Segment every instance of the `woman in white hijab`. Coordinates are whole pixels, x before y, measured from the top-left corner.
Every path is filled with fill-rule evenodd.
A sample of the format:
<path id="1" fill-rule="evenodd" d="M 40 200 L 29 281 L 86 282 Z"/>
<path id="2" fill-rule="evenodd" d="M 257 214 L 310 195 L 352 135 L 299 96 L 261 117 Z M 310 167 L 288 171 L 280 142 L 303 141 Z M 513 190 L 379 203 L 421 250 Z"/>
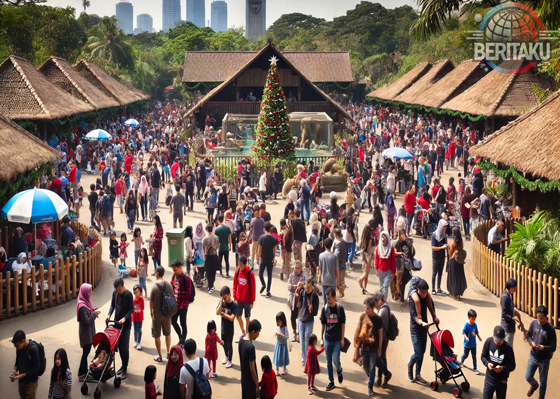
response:
<path id="1" fill-rule="evenodd" d="M 28 272 L 26 273 L 31 273 L 31 267 L 27 259 L 27 255 L 25 252 L 21 252 L 18 256 L 16 261 L 13 262 L 12 269 L 15 273 L 17 271 L 20 275 L 24 269 Z"/>
<path id="2" fill-rule="evenodd" d="M 381 234 L 380 241 L 375 253 L 375 262 L 376 274 L 378 275 L 380 286 L 380 291 L 383 293 L 385 301 L 387 301 L 391 280 L 394 278 L 396 270 L 396 260 L 395 249 L 392 247 L 389 235 L 385 230 Z"/>
<path id="3" fill-rule="evenodd" d="M 448 223 L 445 219 L 440 219 L 437 229 L 432 236 L 431 242 L 432 250 L 432 295 L 442 294 L 441 285 L 442 276 L 446 258 L 447 242 L 447 231 Z M 436 289 L 436 275 L 437 277 L 437 292 Z"/>

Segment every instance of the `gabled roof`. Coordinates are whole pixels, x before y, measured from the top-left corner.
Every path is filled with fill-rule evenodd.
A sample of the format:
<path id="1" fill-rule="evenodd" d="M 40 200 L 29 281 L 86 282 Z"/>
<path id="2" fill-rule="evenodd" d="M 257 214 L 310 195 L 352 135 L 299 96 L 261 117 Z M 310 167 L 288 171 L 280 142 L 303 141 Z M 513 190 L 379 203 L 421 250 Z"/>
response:
<path id="1" fill-rule="evenodd" d="M 399 95 L 393 100 L 410 104 L 416 104 L 419 100 L 424 98 L 428 90 L 448 73 L 453 70 L 454 66 L 452 62 L 448 59 L 444 59 L 437 62 L 418 80 L 414 84 Z"/>
<path id="2" fill-rule="evenodd" d="M 265 52 L 270 49 L 284 62 L 304 81 L 325 98 L 325 100 L 329 102 L 345 117 L 350 120 L 353 118 L 343 108 L 321 89 L 314 84 L 304 75 L 269 42 L 266 46 L 257 53 L 241 68 L 227 80 L 223 82 L 209 92 L 185 114 L 185 118 L 187 118 L 209 100 L 217 93 L 233 81 L 240 75 L 256 60 Z"/>
<path id="3" fill-rule="evenodd" d="M 417 81 L 425 74 L 426 74 L 432 65 L 427 62 L 422 62 L 394 82 L 388 85 L 386 85 L 368 94 L 367 96 L 384 100 L 393 100 Z"/>
<path id="4" fill-rule="evenodd" d="M 538 87 L 547 91 L 551 86 L 543 79 L 530 70 L 522 73 L 504 73 L 494 70 L 462 93 L 443 104 L 440 108 L 476 115 L 483 115 L 487 117 L 516 117 L 538 105 L 538 101 L 533 92 L 533 87 Z M 521 66 L 522 60 L 504 61 L 501 66 L 508 70 L 517 68 Z"/>
<path id="5" fill-rule="evenodd" d="M 258 52 L 207 51 L 187 51 L 185 57 L 183 79 L 183 83 L 212 82 L 223 82 L 236 73 L 258 54 Z M 349 83 L 353 81 L 349 52 L 304 52 L 288 51 L 282 53 L 294 66 L 312 82 L 345 82 Z"/>
<path id="6" fill-rule="evenodd" d="M 122 84 L 112 77 L 104 70 L 94 63 L 85 59 L 81 59 L 73 68 L 76 70 L 93 84 L 106 95 L 114 98 L 118 101 L 120 105 L 124 105 L 136 102 L 147 98 L 144 93 L 138 94 L 133 90 Z"/>
<path id="7" fill-rule="evenodd" d="M 59 155 L 57 151 L 34 136 L 21 127 L 4 116 L 0 115 L 0 141 L 2 144 L 2 155 L 0 158 L 0 181 L 9 181 L 15 178 L 19 173 L 23 173 L 41 166 L 46 163 L 59 159 Z"/>
<path id="8" fill-rule="evenodd" d="M 550 180 L 560 180 L 560 94 L 557 92 L 550 95 L 546 101 L 489 136 L 483 142 L 471 147 L 469 154 L 512 167 L 522 173 L 529 173 L 535 178 L 546 178 Z"/>
<path id="9" fill-rule="evenodd" d="M 94 107 L 73 97 L 65 91 L 54 85 L 30 63 L 25 59 L 11 55 L 0 66 L 0 113 L 14 120 L 50 120 L 87 112 L 93 111 Z"/>
<path id="10" fill-rule="evenodd" d="M 483 62 L 468 59 L 464 61 L 437 82 L 419 98 L 414 103 L 432 108 L 438 108 L 447 101 L 461 93 L 469 87 L 473 85 L 488 73 L 481 66 L 486 66 Z"/>
<path id="11" fill-rule="evenodd" d="M 94 85 L 74 69 L 71 66 L 66 60 L 58 57 L 51 56 L 48 60 L 39 67 L 39 71 L 45 75 L 49 81 L 70 94 L 79 99 L 90 104 L 97 109 L 104 109 L 119 106 L 119 103 L 111 96 L 106 95 Z"/>

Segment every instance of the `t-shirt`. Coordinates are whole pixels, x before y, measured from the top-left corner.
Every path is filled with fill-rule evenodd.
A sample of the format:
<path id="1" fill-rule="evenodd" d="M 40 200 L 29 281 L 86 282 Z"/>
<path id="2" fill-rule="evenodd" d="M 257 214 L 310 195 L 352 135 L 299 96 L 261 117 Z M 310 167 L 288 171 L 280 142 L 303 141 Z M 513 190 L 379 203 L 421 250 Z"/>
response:
<path id="1" fill-rule="evenodd" d="M 215 255 L 217 255 L 217 253 L 219 245 L 219 240 L 217 236 L 213 234 L 208 234 L 202 241 L 202 245 L 206 247 L 206 253 L 204 253 L 204 256 Z"/>
<path id="2" fill-rule="evenodd" d="M 369 317 L 373 325 L 372 335 L 374 340 L 373 343 L 369 344 L 365 344 L 364 347 L 372 351 L 376 351 L 379 346 L 378 337 L 379 339 L 379 329 L 383 329 L 383 323 L 381 317 L 375 314 L 374 315 L 373 317 Z"/>
<path id="3" fill-rule="evenodd" d="M 111 258 L 118 258 L 119 256 L 119 245 L 117 241 L 113 239 L 110 239 L 110 254 Z"/>
<path id="4" fill-rule="evenodd" d="M 262 248 L 261 251 L 261 264 L 269 264 L 273 262 L 276 252 L 276 247 L 278 243 L 277 239 L 273 236 L 269 234 L 264 234 L 259 238 L 258 243 Z"/>
<path id="5" fill-rule="evenodd" d="M 324 339 L 329 341 L 336 342 L 342 340 L 342 324 L 345 324 L 346 320 L 345 312 L 343 306 L 337 303 L 335 307 L 323 306 L 320 318 L 321 324 L 326 325 L 325 330 L 325 335 Z"/>
<path id="6" fill-rule="evenodd" d="M 183 210 L 183 208 L 186 204 L 185 198 L 182 194 L 178 193 L 173 197 L 171 201 L 173 208 L 173 212 L 176 213 L 181 213 Z"/>
<path id="7" fill-rule="evenodd" d="M 168 294 L 174 295 L 174 290 L 170 283 L 166 281 L 164 282 L 160 282 L 158 281 L 152 288 L 150 295 L 150 297 L 153 302 L 153 311 L 157 314 L 161 314 L 161 292 L 160 285 L 162 289 L 165 284 L 165 289 Z"/>
<path id="8" fill-rule="evenodd" d="M 465 338 L 464 341 L 464 347 L 467 348 L 476 348 L 477 345 L 476 340 L 478 332 L 477 324 L 475 322 L 472 326 L 469 322 L 466 322 L 466 323 L 463 330 L 463 334 L 469 337 L 469 341 L 467 342 Z"/>
<path id="9" fill-rule="evenodd" d="M 321 268 L 321 282 L 323 286 L 328 286 L 335 287 L 337 283 L 336 275 L 336 271 L 338 267 L 338 260 L 336 254 L 325 252 L 319 255 L 319 264 Z"/>
<path id="10" fill-rule="evenodd" d="M 234 321 L 230 321 L 222 317 L 221 320 L 221 334 L 224 335 L 233 336 L 234 332 Z M 238 307 L 236 302 L 232 300 L 230 303 L 222 302 L 222 310 L 225 315 L 229 316 L 236 315 L 237 311 L 237 307 Z"/>
<path id="11" fill-rule="evenodd" d="M 253 241 L 258 241 L 260 237 L 264 234 L 264 225 L 265 223 L 263 219 L 259 217 L 256 217 L 251 219 L 251 227 L 253 230 Z"/>
<path id="12" fill-rule="evenodd" d="M 219 241 L 219 250 L 220 252 L 229 250 L 229 242 L 228 238 L 231 234 L 231 230 L 228 226 L 224 225 L 220 225 L 214 230 L 214 234 L 218 237 Z"/>
<path id="13" fill-rule="evenodd" d="M 250 361 L 256 362 L 256 358 L 255 347 L 251 341 L 242 339 L 239 342 L 238 348 L 239 352 L 241 375 L 241 384 L 246 386 L 249 388 L 256 388 L 251 374 Z M 258 379 L 258 369 L 257 371 L 257 381 Z"/>
<path id="14" fill-rule="evenodd" d="M 481 360 L 486 367 L 491 362 L 495 367 L 500 366 L 504 367 L 502 371 L 498 373 L 493 370 L 487 369 L 486 375 L 486 379 L 492 382 L 495 382 L 508 379 L 510 374 L 516 367 L 514 352 L 511 346 L 506 342 L 504 342 L 499 346 L 495 344 L 493 337 L 489 337 L 484 344 L 481 354 Z"/>
<path id="15" fill-rule="evenodd" d="M 441 247 L 446 244 L 447 244 L 447 237 L 445 234 L 441 241 L 436 240 L 435 233 L 433 233 L 431 239 L 431 246 L 434 247 Z M 442 260 L 440 259 L 445 259 L 446 254 L 446 250 L 442 249 L 443 250 L 436 251 L 432 251 L 432 258 Z"/>
<path id="16" fill-rule="evenodd" d="M 192 399 L 192 395 L 194 390 L 194 378 L 184 365 L 180 370 L 179 384 L 187 386 L 185 399 Z M 197 357 L 195 360 L 188 361 L 187 363 L 192 368 L 195 373 L 199 370 L 200 364 L 200 358 Z M 210 371 L 210 368 L 206 359 L 202 357 L 203 363 L 203 374 L 207 375 Z"/>
<path id="17" fill-rule="evenodd" d="M 479 217 L 483 220 L 489 220 L 490 218 L 490 201 L 488 197 L 484 194 L 480 196 L 478 209 Z"/>
<path id="18" fill-rule="evenodd" d="M 266 175 L 261 175 L 260 179 L 259 180 L 259 191 L 266 191 Z"/>

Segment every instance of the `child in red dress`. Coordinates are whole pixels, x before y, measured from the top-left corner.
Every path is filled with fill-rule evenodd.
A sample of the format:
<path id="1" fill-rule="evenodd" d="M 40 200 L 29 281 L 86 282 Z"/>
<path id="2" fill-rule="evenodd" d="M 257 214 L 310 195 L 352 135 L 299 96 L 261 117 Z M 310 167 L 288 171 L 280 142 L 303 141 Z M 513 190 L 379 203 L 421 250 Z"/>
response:
<path id="1" fill-rule="evenodd" d="M 207 327 L 207 335 L 205 341 L 205 357 L 208 361 L 209 365 L 212 369 L 212 373 L 209 378 L 214 378 L 218 376 L 216 372 L 216 361 L 218 357 L 217 343 L 223 346 L 223 341 L 221 340 L 216 332 L 216 324 L 214 320 L 209 320 Z"/>
<path id="2" fill-rule="evenodd" d="M 261 360 L 261 364 L 262 374 L 261 380 L 258 385 L 264 393 L 261 392 L 261 398 L 268 399 L 274 399 L 277 393 L 278 385 L 277 381 L 276 374 L 272 368 L 272 363 L 270 357 L 266 355 L 264 355 Z"/>
<path id="3" fill-rule="evenodd" d="M 309 346 L 304 371 L 307 375 L 308 394 L 312 396 L 317 389 L 314 385 L 315 375 L 320 373 L 320 368 L 318 360 L 318 355 L 324 351 L 324 347 L 319 350 L 316 349 L 317 337 L 314 333 L 309 336 L 308 342 Z"/>

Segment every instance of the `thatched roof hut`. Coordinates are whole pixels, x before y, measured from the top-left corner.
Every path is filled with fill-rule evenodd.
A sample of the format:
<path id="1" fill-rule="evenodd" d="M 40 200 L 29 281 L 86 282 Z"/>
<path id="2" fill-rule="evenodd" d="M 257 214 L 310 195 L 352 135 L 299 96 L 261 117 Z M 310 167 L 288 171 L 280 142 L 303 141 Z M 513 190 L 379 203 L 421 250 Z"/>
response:
<path id="1" fill-rule="evenodd" d="M 53 84 L 30 63 L 25 59 L 11 55 L 0 66 L 0 113 L 14 120 L 34 120 L 45 121 L 57 118 L 62 118 L 77 114 L 93 111 L 93 106 L 77 99 Z"/>
<path id="2" fill-rule="evenodd" d="M 0 157 L 0 181 L 9 181 L 15 178 L 19 174 L 36 168 L 48 162 L 54 161 L 58 159 L 59 155 L 57 151 L 34 136 L 21 127 L 0 114 L 0 141 L 2 144 L 2 150 L 3 156 Z"/>
<path id="3" fill-rule="evenodd" d="M 82 101 L 87 102 L 97 109 L 104 109 L 119 106 L 119 103 L 112 97 L 106 95 L 89 81 L 74 69 L 71 66 L 66 60 L 58 57 L 52 56 L 38 68 L 40 72 L 44 74 L 50 82 Z"/>
<path id="4" fill-rule="evenodd" d="M 427 91 L 428 90 L 441 79 L 454 69 L 453 63 L 448 59 L 444 59 L 437 62 L 417 81 L 410 87 L 393 99 L 396 101 L 411 104 L 417 104 L 419 100 L 423 99 Z"/>
<path id="5" fill-rule="evenodd" d="M 118 101 L 120 105 L 124 105 L 136 102 L 148 98 L 144 93 L 138 94 L 133 90 L 122 84 L 112 77 L 104 70 L 93 62 L 81 59 L 73 68 L 94 85 L 106 95 L 112 97 Z"/>
<path id="6" fill-rule="evenodd" d="M 503 73 L 494 69 L 475 84 L 460 94 L 440 106 L 441 108 L 473 115 L 483 115 L 487 117 L 516 117 L 534 108 L 539 103 L 532 90 L 535 86 L 547 91 L 550 87 L 549 84 L 531 70 L 521 73 Z M 515 69 L 515 65 L 520 65 L 521 61 L 507 61 L 501 65 L 506 69 Z"/>
<path id="7" fill-rule="evenodd" d="M 384 86 L 368 94 L 367 96 L 384 100 L 392 100 L 411 86 L 423 76 L 427 73 L 431 66 L 428 62 L 423 62 L 415 66 L 415 67 L 393 83 Z"/>
<path id="8" fill-rule="evenodd" d="M 560 93 L 556 92 L 535 109 L 531 110 L 486 138 L 483 142 L 473 146 L 470 150 L 470 155 L 472 155 L 515 168 L 518 172 L 530 174 L 536 178 L 545 178 L 551 180 L 560 180 L 560 137 L 558 133 L 560 129 Z"/>
<path id="9" fill-rule="evenodd" d="M 464 91 L 476 83 L 488 73 L 483 67 L 486 65 L 481 61 L 465 60 L 438 81 L 421 96 L 416 99 L 415 104 L 421 105 L 430 108 L 438 108 L 443 104 Z"/>

